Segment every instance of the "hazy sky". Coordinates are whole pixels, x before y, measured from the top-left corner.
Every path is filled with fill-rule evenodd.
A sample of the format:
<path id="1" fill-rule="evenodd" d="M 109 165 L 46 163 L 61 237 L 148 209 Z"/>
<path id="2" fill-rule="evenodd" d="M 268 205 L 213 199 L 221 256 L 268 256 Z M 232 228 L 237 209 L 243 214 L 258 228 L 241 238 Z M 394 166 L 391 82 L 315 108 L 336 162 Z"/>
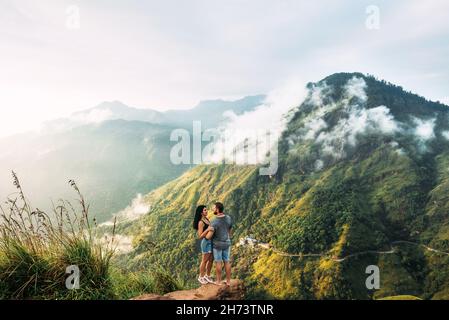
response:
<path id="1" fill-rule="evenodd" d="M 182 108 L 194 106 L 199 100 L 213 98 L 237 98 L 241 96 L 268 92 L 292 77 L 314 82 L 329 74 L 341 71 L 359 71 L 376 75 L 432 99 L 449 102 L 449 0 L 346 1 L 324 0 L 307 1 L 293 0 L 226 0 L 184 0 L 145 1 L 131 0 L 0 0 L 0 136 L 35 127 L 40 121 L 66 115 L 76 110 L 90 107 L 106 100 L 120 100 L 129 105 L 145 108 Z M 379 10 L 379 25 L 376 24 L 376 10 L 369 5 L 375 5 Z"/>

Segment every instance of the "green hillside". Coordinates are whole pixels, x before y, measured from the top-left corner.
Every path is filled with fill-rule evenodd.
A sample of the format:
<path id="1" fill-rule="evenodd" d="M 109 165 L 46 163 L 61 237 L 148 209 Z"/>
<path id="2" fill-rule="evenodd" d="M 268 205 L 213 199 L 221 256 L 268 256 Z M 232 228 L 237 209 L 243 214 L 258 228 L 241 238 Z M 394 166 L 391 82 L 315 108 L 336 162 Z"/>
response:
<path id="1" fill-rule="evenodd" d="M 194 283 L 198 257 L 195 248 L 195 236 L 191 226 L 193 210 L 197 204 L 210 204 L 216 200 L 224 201 L 227 213 L 235 220 L 234 242 L 247 235 L 269 244 L 276 250 L 234 246 L 235 272 L 248 286 L 250 298 L 309 299 L 376 299 L 390 296 L 411 295 L 426 299 L 449 299 L 449 254 L 449 225 L 447 197 L 449 189 L 449 107 L 406 92 L 402 88 L 359 74 L 335 74 L 317 83 L 309 83 L 309 97 L 293 111 L 279 144 L 279 170 L 275 176 L 260 176 L 256 166 L 219 165 L 199 166 L 146 196 L 146 201 L 151 207 L 150 212 L 139 220 L 119 225 L 117 232 L 133 237 L 134 249 L 129 255 L 120 257 L 120 261 L 130 269 L 150 268 L 158 264 L 189 282 Z M 367 265 L 378 265 L 380 270 L 381 285 L 379 290 L 368 290 L 365 285 Z M 303 256 L 289 256 L 281 253 Z"/>

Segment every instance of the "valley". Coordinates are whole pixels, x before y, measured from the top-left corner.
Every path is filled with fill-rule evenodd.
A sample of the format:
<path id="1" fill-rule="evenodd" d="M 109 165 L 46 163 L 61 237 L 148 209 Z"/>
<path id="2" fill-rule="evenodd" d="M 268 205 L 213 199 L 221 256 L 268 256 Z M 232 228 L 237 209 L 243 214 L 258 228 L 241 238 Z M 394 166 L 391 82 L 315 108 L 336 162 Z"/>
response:
<path id="1" fill-rule="evenodd" d="M 93 219 L 96 237 L 103 237 L 99 243 L 90 238 L 98 253 L 112 238 L 116 253 L 110 255 L 111 275 L 107 272 L 110 260 L 100 260 L 104 271 L 98 279 L 107 290 L 87 292 L 88 296 L 122 297 L 131 298 L 139 294 L 156 292 L 164 294 L 197 288 L 198 244 L 192 225 L 194 209 L 201 204 L 208 206 L 217 201 L 225 203 L 225 212 L 233 217 L 234 224 L 232 257 L 233 275 L 245 285 L 245 299 L 400 299 L 407 297 L 426 299 L 449 299 L 449 208 L 447 198 L 449 187 L 449 108 L 408 92 L 397 86 L 359 73 L 339 73 L 307 86 L 307 95 L 299 105 L 292 107 L 278 142 L 277 171 L 269 175 L 260 174 L 263 164 L 230 164 L 225 161 L 209 164 L 175 164 L 170 161 L 170 133 L 175 127 L 133 120 L 109 120 L 98 124 L 81 126 L 47 136 L 58 148 L 43 155 L 43 164 L 53 163 L 52 179 L 79 173 L 80 189 L 87 184 L 85 178 L 103 181 L 96 186 L 110 195 L 102 200 L 110 206 L 124 207 L 125 199 L 133 199 L 135 190 L 140 193 L 129 206 L 114 216 L 111 210 L 101 216 L 95 204 L 88 218 L 87 209 L 83 207 L 84 219 Z M 370 288 L 366 285 L 366 269 L 373 266 L 380 272 L 380 287 Z M 16 147 L 32 143 L 38 149 L 47 150 L 43 139 L 23 139 Z M 84 197 L 98 201 L 102 197 L 91 185 Z M 41 161 L 26 163 L 29 171 Z M 46 185 L 38 184 L 41 192 L 49 192 Z M 47 179 L 43 169 L 37 180 Z M 5 293 L 15 289 L 12 281 Z M 14 187 L 20 184 L 14 175 Z M 76 162 L 65 158 L 68 153 Z M 50 250 L 42 243 L 42 250 Z M 4 265 L 7 271 L 13 265 Z"/>
<path id="2" fill-rule="evenodd" d="M 446 106 L 428 101 L 393 85 L 359 74 L 335 74 L 318 83 L 309 84 L 310 96 L 295 111 L 279 142 L 279 169 L 273 177 L 258 175 L 258 166 L 217 164 L 196 166 L 178 178 L 145 196 L 144 201 L 152 206 L 149 213 L 136 221 L 120 224 L 116 232 L 133 238 L 133 251 L 118 258 L 119 263 L 131 270 L 144 270 L 159 264 L 194 285 L 198 255 L 194 245 L 196 241 L 190 225 L 194 208 L 199 204 L 209 204 L 219 199 L 236 222 L 235 240 L 249 235 L 265 244 L 268 249 L 234 246 L 235 275 L 248 286 L 248 298 L 303 299 L 373 299 L 401 295 L 411 295 L 426 299 L 443 299 L 448 297 L 449 223 L 445 198 L 447 194 L 449 143 L 444 134 L 449 130 L 449 112 Z M 379 291 L 365 288 L 365 270 L 370 264 L 380 268 L 382 282 Z M 433 123 L 432 132 L 424 134 L 420 127 L 425 123 Z"/>

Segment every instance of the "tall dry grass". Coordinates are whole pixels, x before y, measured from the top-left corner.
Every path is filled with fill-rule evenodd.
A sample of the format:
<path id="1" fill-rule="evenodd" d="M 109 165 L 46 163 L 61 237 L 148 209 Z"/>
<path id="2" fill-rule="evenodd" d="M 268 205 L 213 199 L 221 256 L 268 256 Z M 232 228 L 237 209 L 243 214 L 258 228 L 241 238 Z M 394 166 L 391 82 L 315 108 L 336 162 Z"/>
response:
<path id="1" fill-rule="evenodd" d="M 72 180 L 68 182 L 78 196 L 76 209 L 69 201 L 60 200 L 57 205 L 53 205 L 53 211 L 50 215 L 38 209 L 33 209 L 26 198 L 17 175 L 13 172 L 13 183 L 17 190 L 0 208 L 0 299 L 103 299 L 114 298 L 113 287 L 109 271 L 111 259 L 114 253 L 112 242 L 110 246 L 96 240 L 95 233 L 95 220 L 89 218 L 89 207 L 86 203 L 76 183 Z M 79 289 L 69 289 L 66 285 L 67 277 L 66 268 L 73 265 L 78 266 L 80 271 L 79 284 Z"/>

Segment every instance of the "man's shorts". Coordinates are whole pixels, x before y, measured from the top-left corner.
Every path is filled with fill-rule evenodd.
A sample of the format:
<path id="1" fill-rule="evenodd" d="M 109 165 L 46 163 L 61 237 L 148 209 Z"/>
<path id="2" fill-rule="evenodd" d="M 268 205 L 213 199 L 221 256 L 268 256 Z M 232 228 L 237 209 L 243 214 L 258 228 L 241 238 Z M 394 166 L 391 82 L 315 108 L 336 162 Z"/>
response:
<path id="1" fill-rule="evenodd" d="M 213 251 L 214 261 L 219 262 L 223 262 L 221 261 L 228 262 L 229 262 L 230 257 L 230 253 L 231 247 L 229 246 L 228 248 L 223 250 L 219 249 L 213 248 Z"/>

